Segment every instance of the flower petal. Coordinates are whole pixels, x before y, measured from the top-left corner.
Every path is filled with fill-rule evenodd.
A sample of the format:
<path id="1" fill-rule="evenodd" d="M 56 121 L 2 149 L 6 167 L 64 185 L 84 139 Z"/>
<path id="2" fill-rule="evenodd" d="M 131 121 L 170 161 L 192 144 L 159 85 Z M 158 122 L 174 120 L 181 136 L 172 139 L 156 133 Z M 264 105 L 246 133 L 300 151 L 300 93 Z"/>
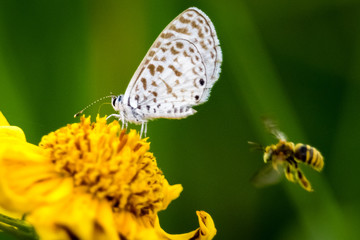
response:
<path id="1" fill-rule="evenodd" d="M 164 186 L 167 186 L 163 188 L 166 190 L 164 191 L 163 208 L 161 209 L 165 210 L 170 203 L 172 201 L 178 198 L 183 189 L 182 185 L 181 184 L 169 185 L 168 181 L 165 178 L 164 181 Z"/>
<path id="2" fill-rule="evenodd" d="M 216 229 L 213 221 L 210 215 L 204 211 L 197 211 L 196 213 L 198 217 L 199 223 L 199 228 L 191 232 L 183 234 L 169 234 L 162 230 L 159 224 L 159 221 L 157 217 L 155 224 L 155 229 L 157 229 L 159 235 L 159 239 L 178 240 L 190 240 L 188 239 L 195 240 L 197 239 L 202 240 L 211 240 L 216 234 Z"/>
<path id="3" fill-rule="evenodd" d="M 55 201 L 67 196 L 71 193 L 73 184 L 71 179 L 62 177 L 60 173 L 56 172 L 44 150 L 36 146 L 14 138 L 7 138 L 9 139 L 0 138 L 0 204 L 5 208 L 12 211 L 23 212 L 27 212 L 40 205 Z"/>
<path id="4" fill-rule="evenodd" d="M 143 215 L 145 216 L 136 216 L 132 213 L 127 211 L 121 211 L 121 212 L 114 214 L 115 219 L 116 227 L 121 239 L 138 240 L 158 240 L 162 238 L 159 238 L 157 233 L 153 226 L 155 216 Z"/>
<path id="5" fill-rule="evenodd" d="M 3 139 L 7 139 L 12 138 L 17 139 L 21 141 L 26 141 L 25 135 L 21 128 L 14 126 L 0 126 L 0 138 Z"/>
<path id="6" fill-rule="evenodd" d="M 10 125 L 0 110 L 0 138 L 16 138 L 20 140 L 26 141 L 24 132 L 18 127 L 14 126 L 10 126 Z"/>
<path id="7" fill-rule="evenodd" d="M 0 112 L 0 126 L 10 126 L 10 125 L 1 111 Z"/>
<path id="8" fill-rule="evenodd" d="M 100 201 L 89 194 L 83 192 L 83 189 L 77 189 L 71 197 L 65 201 L 62 201 L 52 205 L 48 205 L 41 207 L 30 213 L 27 219 L 35 228 L 41 239 L 67 239 L 106 240 L 120 240 L 114 225 L 113 216 L 110 205 L 105 201 Z"/>

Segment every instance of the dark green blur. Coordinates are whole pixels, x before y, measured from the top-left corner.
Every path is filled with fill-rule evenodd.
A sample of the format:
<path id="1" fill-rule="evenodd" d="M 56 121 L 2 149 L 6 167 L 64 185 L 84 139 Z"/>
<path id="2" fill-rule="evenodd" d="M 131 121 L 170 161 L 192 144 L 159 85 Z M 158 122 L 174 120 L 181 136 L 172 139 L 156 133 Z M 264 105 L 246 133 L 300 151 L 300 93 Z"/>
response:
<path id="1" fill-rule="evenodd" d="M 156 120 L 148 124 L 148 136 L 159 166 L 171 184 L 181 183 L 185 190 L 160 216 L 160 224 L 168 233 L 183 233 L 198 228 L 195 210 L 205 210 L 213 217 L 218 233 L 215 239 L 360 239 L 360 150 L 360 0 L 308 1 L 224 1 L 203 0 L 197 1 L 166 0 L 160 1 L 74 1 L 16 0 L 0 2 L 0 109 L 11 124 L 19 126 L 25 131 L 28 141 L 37 144 L 43 135 L 69 123 L 79 121 L 72 116 L 91 102 L 106 95 L 123 93 L 132 75 L 156 37 L 171 20 L 188 7 L 195 6 L 204 11 L 214 23 L 221 45 L 224 60 L 220 78 L 213 88 L 208 102 L 196 108 L 198 113 L 183 120 Z M 263 128 L 261 116 L 272 117 L 292 141 L 309 144 L 320 150 L 325 158 L 325 168 L 320 174 L 309 168 L 302 168 L 316 192 L 308 193 L 299 186 L 285 181 L 278 185 L 264 189 L 255 189 L 249 181 L 254 172 L 263 165 L 261 152 L 250 152 L 247 141 L 252 140 L 266 145 L 276 142 Z M 112 106 L 97 104 L 85 113 L 93 116 L 113 113 Z"/>

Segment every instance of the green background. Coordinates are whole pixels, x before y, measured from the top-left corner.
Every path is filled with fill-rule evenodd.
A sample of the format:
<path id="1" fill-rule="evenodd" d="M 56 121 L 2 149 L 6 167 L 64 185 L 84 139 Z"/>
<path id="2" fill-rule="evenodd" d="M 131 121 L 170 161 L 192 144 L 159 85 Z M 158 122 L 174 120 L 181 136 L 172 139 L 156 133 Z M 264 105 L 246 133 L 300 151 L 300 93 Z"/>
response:
<path id="1" fill-rule="evenodd" d="M 168 209 L 160 214 L 160 222 L 165 231 L 172 233 L 188 232 L 198 227 L 195 210 L 204 210 L 212 215 L 218 232 L 216 239 L 360 239 L 360 163 L 359 159 L 360 129 L 360 0 L 276 1 L 247 0 L 243 1 L 168 1 L 48 1 L 42 0 L 22 1 L 16 0 L 0 2 L 0 109 L 11 124 L 19 126 L 25 131 L 28 141 L 37 144 L 43 135 L 76 120 L 73 115 L 91 102 L 110 93 L 123 94 L 129 81 L 154 39 L 170 21 L 188 7 L 195 6 L 204 11 L 214 23 L 223 51 L 222 73 L 219 80 L 214 86 L 208 102 L 196 108 L 199 113 L 182 120 L 156 120 L 148 124 L 148 135 L 159 166 L 171 184 L 181 183 L 184 188 L 180 198 L 171 203 Z M 320 174 L 307 167 L 302 167 L 316 192 L 308 193 L 295 184 L 283 181 L 278 185 L 262 189 L 255 189 L 248 179 L 263 165 L 261 152 L 249 152 L 248 140 L 268 145 L 277 141 L 265 131 L 260 116 L 272 117 L 292 141 L 310 144 L 320 150 L 325 158 L 325 168 Z M 110 105 L 103 105 L 100 110 L 101 115 L 114 113 Z M 97 104 L 87 112 L 95 117 L 101 104 Z"/>

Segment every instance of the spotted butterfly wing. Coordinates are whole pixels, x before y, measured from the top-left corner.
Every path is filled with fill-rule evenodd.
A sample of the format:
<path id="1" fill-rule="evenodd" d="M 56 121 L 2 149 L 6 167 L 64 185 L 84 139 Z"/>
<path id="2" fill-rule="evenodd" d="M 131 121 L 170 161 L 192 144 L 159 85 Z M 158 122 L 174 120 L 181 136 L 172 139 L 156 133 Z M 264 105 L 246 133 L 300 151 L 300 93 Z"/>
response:
<path id="1" fill-rule="evenodd" d="M 193 7 L 184 11 L 169 24 L 162 32 L 151 47 L 130 81 L 125 93 L 123 101 L 127 105 L 142 112 L 144 120 L 156 118 L 184 118 L 197 112 L 191 107 L 207 101 L 211 88 L 219 77 L 222 55 L 215 29 L 210 19 L 199 9 Z"/>

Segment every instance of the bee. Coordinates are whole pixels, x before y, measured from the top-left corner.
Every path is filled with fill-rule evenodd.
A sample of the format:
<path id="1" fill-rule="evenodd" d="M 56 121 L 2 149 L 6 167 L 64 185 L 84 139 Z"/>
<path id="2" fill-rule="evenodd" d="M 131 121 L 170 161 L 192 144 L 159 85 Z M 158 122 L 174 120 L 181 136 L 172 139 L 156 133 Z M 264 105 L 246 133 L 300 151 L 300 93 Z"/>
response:
<path id="1" fill-rule="evenodd" d="M 324 166 L 324 159 L 321 153 L 315 147 L 300 143 L 295 144 L 286 140 L 285 134 L 281 132 L 273 122 L 267 119 L 263 121 L 268 131 L 280 141 L 276 144 L 264 147 L 258 144 L 252 142 L 248 142 L 264 152 L 263 158 L 266 165 L 252 178 L 252 182 L 259 187 L 277 183 L 281 178 L 280 170 L 284 171 L 286 178 L 292 182 L 299 183 L 301 187 L 310 192 L 313 191 L 310 183 L 299 167 L 299 164 L 306 164 L 320 172 Z"/>

